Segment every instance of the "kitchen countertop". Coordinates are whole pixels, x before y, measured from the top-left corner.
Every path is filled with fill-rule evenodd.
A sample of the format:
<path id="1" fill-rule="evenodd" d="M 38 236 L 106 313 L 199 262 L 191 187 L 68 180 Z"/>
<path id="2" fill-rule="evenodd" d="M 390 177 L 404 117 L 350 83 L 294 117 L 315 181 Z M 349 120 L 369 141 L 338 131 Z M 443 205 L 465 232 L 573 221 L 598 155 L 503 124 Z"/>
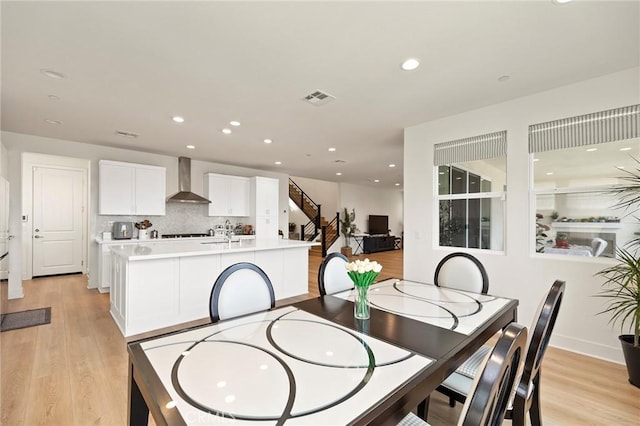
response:
<path id="1" fill-rule="evenodd" d="M 198 237 L 166 238 L 148 239 L 139 239 L 135 238 L 129 239 L 111 239 L 105 240 L 99 236 L 95 238 L 96 243 L 101 244 L 116 244 L 118 245 L 129 244 L 165 242 L 173 242 L 180 241 L 178 242 L 199 241 L 221 241 L 225 242 L 227 241 L 226 237 L 216 237 L 212 236 Z M 235 241 L 240 239 L 245 240 L 250 240 L 255 239 L 255 235 L 234 235 L 231 240 Z"/>
<path id="2" fill-rule="evenodd" d="M 208 255 L 241 252 L 288 249 L 316 246 L 318 242 L 296 241 L 283 239 L 261 240 L 241 240 L 230 243 L 218 241 L 213 237 L 207 238 L 183 238 L 171 240 L 172 244 L 168 244 L 160 240 L 131 240 L 139 244 L 121 244 L 110 248 L 114 254 L 125 258 L 130 261 Z"/>

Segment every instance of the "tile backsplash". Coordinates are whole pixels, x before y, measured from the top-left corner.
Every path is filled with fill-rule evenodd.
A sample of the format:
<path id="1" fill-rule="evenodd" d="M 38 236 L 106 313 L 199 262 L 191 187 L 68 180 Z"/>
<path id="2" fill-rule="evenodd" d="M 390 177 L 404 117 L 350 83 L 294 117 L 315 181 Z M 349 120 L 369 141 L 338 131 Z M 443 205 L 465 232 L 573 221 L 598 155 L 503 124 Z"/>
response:
<path id="1" fill-rule="evenodd" d="M 238 223 L 247 224 L 249 217 L 212 217 L 208 216 L 208 206 L 204 204 L 172 203 L 166 203 L 166 216 L 154 216 L 98 215 L 96 222 L 96 234 L 101 235 L 103 231 L 111 231 L 112 223 L 117 221 L 134 222 L 132 223 L 141 222 L 147 219 L 153 224 L 150 230 L 157 230 L 160 235 L 165 234 L 190 233 L 206 233 L 210 228 L 214 228 L 217 225 L 224 225 L 225 220 L 229 219 L 234 228 Z M 137 238 L 137 229 L 134 228 L 134 233 L 133 237 Z"/>

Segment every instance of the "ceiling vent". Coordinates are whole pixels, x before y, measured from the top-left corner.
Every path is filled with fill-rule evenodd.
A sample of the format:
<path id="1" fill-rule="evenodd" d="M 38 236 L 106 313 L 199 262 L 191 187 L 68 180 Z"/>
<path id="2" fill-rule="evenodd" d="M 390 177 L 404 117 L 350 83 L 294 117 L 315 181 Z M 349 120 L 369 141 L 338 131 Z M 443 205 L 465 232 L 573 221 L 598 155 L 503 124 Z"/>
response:
<path id="1" fill-rule="evenodd" d="M 315 106 L 320 106 L 325 104 L 331 101 L 336 99 L 335 97 L 325 92 L 319 91 L 321 90 L 317 90 L 312 93 L 304 97 L 303 100 Z"/>
<path id="2" fill-rule="evenodd" d="M 139 136 L 140 135 L 132 132 L 117 130 L 116 129 L 115 134 L 122 137 L 133 138 L 138 138 Z"/>

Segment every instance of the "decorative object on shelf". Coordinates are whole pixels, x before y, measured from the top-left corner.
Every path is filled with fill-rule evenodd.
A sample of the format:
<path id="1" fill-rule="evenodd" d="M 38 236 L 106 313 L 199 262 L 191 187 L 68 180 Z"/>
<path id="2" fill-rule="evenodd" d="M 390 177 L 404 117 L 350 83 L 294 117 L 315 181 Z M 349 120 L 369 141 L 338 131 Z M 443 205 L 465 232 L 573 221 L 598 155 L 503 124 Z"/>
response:
<path id="1" fill-rule="evenodd" d="M 296 231 L 296 223 L 292 222 L 289 222 L 288 227 L 290 233 Z"/>
<path id="2" fill-rule="evenodd" d="M 354 292 L 354 316 L 358 319 L 369 319 L 370 313 L 368 299 L 368 291 L 370 286 L 375 280 L 383 267 L 376 261 L 371 262 L 368 258 L 363 261 L 358 260 L 346 264 L 347 274 L 354 283 L 355 287 Z"/>
<path id="3" fill-rule="evenodd" d="M 547 237 L 549 236 L 545 233 L 551 229 L 548 225 L 538 222 L 545 217 L 541 214 L 536 212 L 536 252 L 540 253 L 544 252 Z"/>
<path id="4" fill-rule="evenodd" d="M 568 234 L 565 232 L 557 232 L 555 240 L 555 247 L 558 248 L 569 248 Z"/>
<path id="5" fill-rule="evenodd" d="M 610 315 L 610 323 L 620 322 L 622 333 L 628 323 L 628 329 L 633 334 L 621 334 L 619 337 L 622 347 L 629 377 L 629 382 L 633 385 L 640 388 L 640 238 L 635 238 L 624 247 L 616 247 L 616 264 L 599 271 L 596 275 L 604 278 L 601 291 L 597 296 L 608 299 L 608 306 L 598 314 L 606 313 Z M 620 178 L 627 184 L 615 186 L 611 190 L 611 194 L 617 197 L 617 202 L 613 207 L 628 210 L 633 214 L 637 212 L 640 205 L 640 166 L 634 171 L 622 170 L 627 174 Z M 640 165 L 640 161 L 636 160 Z"/>
<path id="6" fill-rule="evenodd" d="M 135 226 L 138 230 L 138 239 L 148 239 L 149 237 L 149 233 L 148 228 L 152 227 L 153 226 L 151 222 L 149 220 L 145 219 L 144 221 L 135 223 Z"/>
<path id="7" fill-rule="evenodd" d="M 348 257 L 352 257 L 352 249 L 350 245 L 350 237 L 352 234 L 352 225 L 355 220 L 355 209 L 352 209 L 350 214 L 345 206 L 342 216 L 340 218 L 341 232 L 345 239 L 345 243 L 343 247 L 341 247 L 341 253 Z"/>

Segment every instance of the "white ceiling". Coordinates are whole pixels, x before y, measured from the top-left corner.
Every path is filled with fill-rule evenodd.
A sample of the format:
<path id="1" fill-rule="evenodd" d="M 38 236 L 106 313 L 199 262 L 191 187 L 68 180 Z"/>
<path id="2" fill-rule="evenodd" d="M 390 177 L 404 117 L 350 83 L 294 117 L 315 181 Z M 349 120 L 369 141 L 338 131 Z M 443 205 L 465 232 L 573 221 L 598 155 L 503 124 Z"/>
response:
<path id="1" fill-rule="evenodd" d="M 640 65 L 640 10 L 638 1 L 576 1 L 560 6 L 546 0 L 532 1 L 408 2 L 2 2 L 2 130 L 124 148 L 282 172 L 315 179 L 366 184 L 378 178 L 385 188 L 402 182 L 403 128 L 416 124 Z M 318 89 L 338 98 L 323 106 L 311 106 L 300 99 Z M 421 68 L 411 72 L 400 71 L 400 62 L 409 57 L 420 58 Z M 233 119 L 243 123 L 229 136 L 219 131 Z M 63 73 L 67 78 L 58 80 L 42 75 L 41 68 Z M 116 129 L 141 134 L 136 140 L 114 135 Z M 187 121 L 176 125 L 170 117 L 180 114 Z M 62 121 L 59 125 L 47 124 L 46 119 Z M 502 75 L 511 76 L 507 82 L 497 82 Z M 266 138 L 274 139 L 270 146 L 261 142 Z"/>

